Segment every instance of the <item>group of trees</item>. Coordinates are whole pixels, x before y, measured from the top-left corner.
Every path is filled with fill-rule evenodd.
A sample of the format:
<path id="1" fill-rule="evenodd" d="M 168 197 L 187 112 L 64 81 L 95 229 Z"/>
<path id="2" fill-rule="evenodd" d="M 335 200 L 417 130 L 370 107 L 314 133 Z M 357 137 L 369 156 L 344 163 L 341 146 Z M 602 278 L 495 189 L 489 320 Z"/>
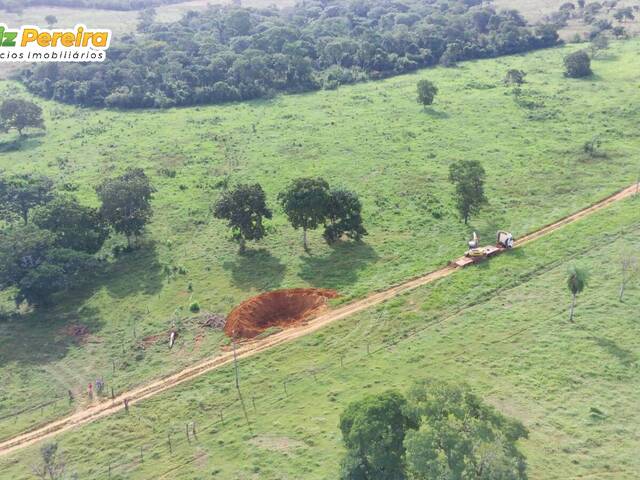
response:
<path id="1" fill-rule="evenodd" d="M 321 178 L 297 178 L 286 189 L 278 195 L 278 199 L 293 228 L 303 230 L 303 245 L 306 251 L 308 247 L 307 232 L 324 225 L 323 237 L 328 244 L 334 243 L 344 236 L 359 241 L 367 232 L 362 223 L 362 204 L 355 193 L 345 189 L 331 189 L 327 181 Z M 245 253 L 246 241 L 262 239 L 267 233 L 263 220 L 272 218 L 272 212 L 267 205 L 265 192 L 259 184 L 240 184 L 224 192 L 213 207 L 214 217 L 227 220 L 234 239 L 239 243 L 240 253 Z"/>
<path id="2" fill-rule="evenodd" d="M 517 421 L 508 419 L 491 407 L 485 404 L 465 386 L 457 386 L 435 381 L 428 381 L 416 385 L 406 397 L 396 391 L 390 390 L 377 395 L 370 395 L 350 404 L 340 417 L 340 427 L 347 452 L 342 464 L 341 480 L 432 480 L 437 479 L 460 480 L 522 480 L 527 479 L 525 457 L 517 450 L 516 441 L 527 436 L 526 428 Z"/>
<path id="3" fill-rule="evenodd" d="M 100 209 L 83 205 L 73 196 L 55 191 L 53 180 L 45 176 L 33 174 L 20 174 L 0 179 L 0 212 L 5 225 L 0 231 L 0 289 L 14 288 L 16 304 L 27 303 L 34 306 L 47 304 L 55 293 L 65 290 L 79 281 L 83 274 L 93 268 L 96 263 L 95 254 L 100 251 L 111 230 L 126 235 L 131 246 L 131 240 L 140 233 L 151 215 L 150 199 L 153 190 L 143 170 L 131 169 L 118 177 L 106 180 L 96 188 L 101 204 Z"/>
<path id="4" fill-rule="evenodd" d="M 478 0 L 378 2 L 374 0 L 303 1 L 288 9 L 267 8 L 259 9 L 230 6 L 213 6 L 201 12 L 189 12 L 178 22 L 166 24 L 153 22 L 153 11 L 146 12 L 140 23 L 141 33 L 124 37 L 120 43 L 112 45 L 105 63 L 65 64 L 50 63 L 33 66 L 25 71 L 22 80 L 31 91 L 44 97 L 86 106 L 129 108 L 165 107 L 223 102 L 269 96 L 280 91 L 297 92 L 331 87 L 370 78 L 374 79 L 407 72 L 438 63 L 452 65 L 461 60 L 499 56 L 552 46 L 559 42 L 556 29 L 546 25 L 531 28 L 516 10 L 498 12 Z"/>
<path id="5" fill-rule="evenodd" d="M 22 139 L 25 129 L 29 128 L 44 129 L 45 127 L 41 107 L 34 103 L 26 100 L 15 98 L 11 98 L 3 101 L 0 105 L 0 132 L 8 132 L 14 128 Z"/>

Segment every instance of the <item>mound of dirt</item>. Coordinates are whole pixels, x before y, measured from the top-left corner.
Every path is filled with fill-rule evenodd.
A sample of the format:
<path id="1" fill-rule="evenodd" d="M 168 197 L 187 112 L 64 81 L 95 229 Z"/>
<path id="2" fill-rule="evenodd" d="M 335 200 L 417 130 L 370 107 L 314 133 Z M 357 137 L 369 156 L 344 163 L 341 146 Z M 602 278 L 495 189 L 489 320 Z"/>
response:
<path id="1" fill-rule="evenodd" d="M 243 338 L 252 338 L 271 327 L 285 327 L 299 322 L 318 312 L 326 306 L 327 299 L 338 297 L 338 293 L 332 290 L 308 288 L 308 289 L 299 288 L 297 289 L 279 290 L 265 293 L 247 300 L 235 308 L 228 316 L 224 330 L 227 335 Z"/>

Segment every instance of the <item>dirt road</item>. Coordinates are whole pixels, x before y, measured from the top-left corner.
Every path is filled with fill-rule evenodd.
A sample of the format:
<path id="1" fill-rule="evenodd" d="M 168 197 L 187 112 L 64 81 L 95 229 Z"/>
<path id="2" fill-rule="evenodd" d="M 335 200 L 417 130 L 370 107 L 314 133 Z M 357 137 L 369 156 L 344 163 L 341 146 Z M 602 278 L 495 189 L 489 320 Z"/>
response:
<path id="1" fill-rule="evenodd" d="M 195 364 L 179 372 L 121 394 L 114 399 L 103 402 L 7 440 L 0 442 L 0 455 L 6 455 L 58 434 L 107 416 L 124 409 L 124 400 L 128 398 L 129 406 L 233 362 L 233 353 L 229 351 Z M 374 293 L 364 298 L 326 312 L 301 325 L 295 326 L 265 338 L 244 343 L 238 346 L 237 353 L 239 359 L 252 356 L 286 342 L 289 342 L 314 332 L 336 321 L 379 304 L 398 295 L 445 277 L 456 271 L 460 268 L 450 265 L 380 292 Z M 524 236 L 516 242 L 516 248 L 541 237 L 570 223 L 574 222 L 616 202 L 636 194 L 638 185 L 634 184 L 582 210 Z"/>

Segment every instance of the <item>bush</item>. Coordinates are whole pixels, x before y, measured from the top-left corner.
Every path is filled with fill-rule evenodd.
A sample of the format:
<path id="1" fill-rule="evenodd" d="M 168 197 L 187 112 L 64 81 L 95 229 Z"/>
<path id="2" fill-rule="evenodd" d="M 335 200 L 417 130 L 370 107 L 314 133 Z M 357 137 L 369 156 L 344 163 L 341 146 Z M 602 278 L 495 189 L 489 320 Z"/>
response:
<path id="1" fill-rule="evenodd" d="M 200 310 L 200 306 L 198 302 L 192 302 L 189 308 L 192 313 L 198 313 Z"/>
<path id="2" fill-rule="evenodd" d="M 581 78 L 586 77 L 592 74 L 592 71 L 590 65 L 590 57 L 586 52 L 581 50 L 568 55 L 564 58 L 565 72 L 565 76 L 572 78 Z"/>

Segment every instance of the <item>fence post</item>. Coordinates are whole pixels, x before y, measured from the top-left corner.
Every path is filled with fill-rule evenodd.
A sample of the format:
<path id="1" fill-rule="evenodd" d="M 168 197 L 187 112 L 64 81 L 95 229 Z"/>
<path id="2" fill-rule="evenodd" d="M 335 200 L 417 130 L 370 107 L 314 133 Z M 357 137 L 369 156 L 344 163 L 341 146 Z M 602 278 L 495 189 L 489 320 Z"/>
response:
<path id="1" fill-rule="evenodd" d="M 185 425 L 186 438 L 187 436 L 188 443 L 191 443 L 191 441 L 189 433 L 189 425 L 187 422 Z"/>
<path id="2" fill-rule="evenodd" d="M 170 454 L 172 454 L 172 445 L 171 438 L 171 434 L 170 431 L 167 435 L 168 439 L 168 443 Z"/>

